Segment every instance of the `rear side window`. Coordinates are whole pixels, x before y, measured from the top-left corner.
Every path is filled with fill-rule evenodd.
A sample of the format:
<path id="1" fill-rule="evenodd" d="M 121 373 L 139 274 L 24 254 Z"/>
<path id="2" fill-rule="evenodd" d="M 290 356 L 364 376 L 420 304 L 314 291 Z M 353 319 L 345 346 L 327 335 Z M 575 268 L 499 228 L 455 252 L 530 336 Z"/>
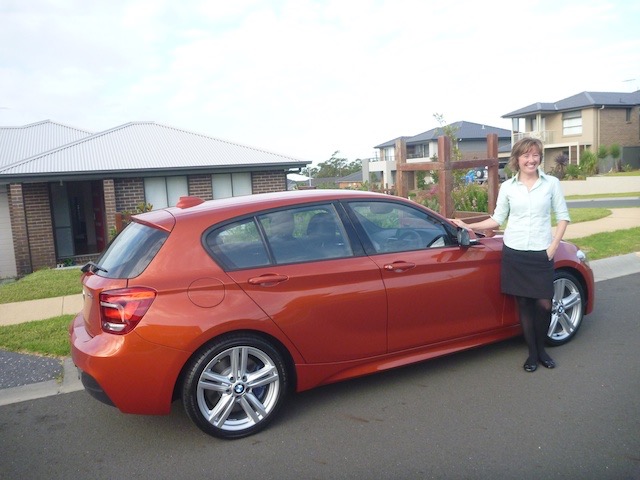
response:
<path id="1" fill-rule="evenodd" d="M 99 275 L 109 278 L 135 278 L 145 270 L 164 243 L 169 234 L 164 231 L 134 222 L 128 225 L 115 239 L 97 262 L 104 271 L 96 271 Z"/>
<path id="2" fill-rule="evenodd" d="M 204 243 L 213 256 L 227 270 L 234 270 L 246 268 L 254 268 L 277 264 L 279 265 L 332 259 L 353 256 L 353 252 L 343 225 L 333 205 L 327 204 L 291 208 L 268 212 L 255 217 L 247 218 L 213 229 L 205 235 Z"/>
<path id="3" fill-rule="evenodd" d="M 206 237 L 205 242 L 208 248 L 227 270 L 231 270 L 243 268 L 265 266 L 270 264 L 269 256 L 264 245 L 260 234 L 253 218 L 249 218 L 236 222 L 232 223 L 211 232 Z"/>

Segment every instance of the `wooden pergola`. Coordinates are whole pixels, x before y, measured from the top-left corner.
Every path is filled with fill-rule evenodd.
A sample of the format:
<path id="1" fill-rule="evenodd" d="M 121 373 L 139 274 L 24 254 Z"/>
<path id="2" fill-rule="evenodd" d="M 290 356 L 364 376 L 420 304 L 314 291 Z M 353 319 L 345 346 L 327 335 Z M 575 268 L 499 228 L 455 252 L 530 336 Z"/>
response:
<path id="1" fill-rule="evenodd" d="M 440 208 L 440 213 L 447 218 L 452 218 L 455 214 L 468 219 L 470 212 L 455 212 L 451 193 L 453 189 L 453 170 L 460 169 L 466 170 L 470 169 L 488 167 L 488 206 L 489 214 L 493 213 L 495 209 L 499 187 L 498 138 L 497 134 L 488 134 L 487 139 L 487 158 L 483 159 L 463 160 L 455 160 L 451 159 L 452 149 L 452 140 L 446 136 L 438 136 L 438 156 L 437 161 L 407 163 L 407 153 L 406 142 L 403 138 L 396 140 L 395 148 L 396 154 L 396 195 L 407 198 L 409 193 L 409 180 L 416 171 L 439 171 L 438 192 L 438 197 Z M 472 216 L 480 216 L 475 211 Z"/>

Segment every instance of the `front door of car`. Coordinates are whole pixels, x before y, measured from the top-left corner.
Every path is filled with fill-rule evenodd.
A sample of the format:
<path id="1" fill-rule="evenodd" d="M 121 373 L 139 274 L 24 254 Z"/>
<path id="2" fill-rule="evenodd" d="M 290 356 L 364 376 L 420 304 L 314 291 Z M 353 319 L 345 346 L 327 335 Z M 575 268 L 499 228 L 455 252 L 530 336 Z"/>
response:
<path id="1" fill-rule="evenodd" d="M 385 204 L 369 204 L 372 202 L 358 202 L 351 205 L 352 217 L 358 221 L 360 234 L 365 236 L 371 258 L 379 267 L 386 287 L 389 310 L 388 349 L 392 352 L 468 336 L 499 327 L 501 323 L 504 299 L 500 292 L 500 254 L 480 244 L 467 248 L 460 248 L 437 218 L 420 209 L 398 202 L 390 201 Z"/>
<path id="2" fill-rule="evenodd" d="M 226 265 L 228 274 L 265 312 L 294 344 L 308 363 L 324 363 L 354 360 L 386 353 L 387 331 L 387 303 L 384 285 L 377 265 L 367 256 L 355 255 L 334 207 L 330 204 L 270 212 L 234 223 L 213 232 L 206 239 L 216 256 Z"/>

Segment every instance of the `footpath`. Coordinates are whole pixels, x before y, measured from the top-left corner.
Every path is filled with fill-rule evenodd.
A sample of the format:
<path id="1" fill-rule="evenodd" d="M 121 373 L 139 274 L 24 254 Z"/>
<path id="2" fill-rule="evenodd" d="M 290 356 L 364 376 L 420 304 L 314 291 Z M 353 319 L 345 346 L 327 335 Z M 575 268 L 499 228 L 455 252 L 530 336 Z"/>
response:
<path id="1" fill-rule="evenodd" d="M 83 388 L 74 365 L 70 358 L 58 359 L 33 355 L 21 354 L 0 350 L 0 406 L 79 390 Z M 82 295 L 74 295 L 62 297 L 29 301 L 10 304 L 0 304 L 0 326 L 41 320 L 65 314 L 75 314 L 82 309 Z M 612 215 L 599 220 L 569 225 L 563 239 L 570 240 L 599 233 L 640 227 L 640 208 L 611 209 Z M 640 252 L 598 260 L 590 262 L 596 282 L 633 274 L 640 273 Z"/>

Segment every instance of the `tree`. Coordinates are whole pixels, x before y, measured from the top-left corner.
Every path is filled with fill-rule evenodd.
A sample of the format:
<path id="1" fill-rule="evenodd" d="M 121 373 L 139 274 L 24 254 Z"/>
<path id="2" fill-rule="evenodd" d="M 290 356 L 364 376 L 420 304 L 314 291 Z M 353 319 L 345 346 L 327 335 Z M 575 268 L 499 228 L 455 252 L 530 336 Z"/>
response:
<path id="1" fill-rule="evenodd" d="M 614 161 L 614 164 L 617 171 L 622 171 L 621 161 L 619 160 L 621 153 L 621 149 L 619 145 L 620 144 L 615 143 L 610 146 L 610 153 Z"/>
<path id="2" fill-rule="evenodd" d="M 318 169 L 312 169 L 314 178 L 325 178 L 342 177 L 361 170 L 361 162 L 358 160 L 349 162 L 346 158 L 338 157 L 340 151 L 335 151 L 329 160 L 318 164 Z"/>
<path id="3" fill-rule="evenodd" d="M 433 116 L 440 125 L 440 129 L 442 130 L 442 134 L 448 137 L 451 141 L 451 159 L 455 161 L 461 159 L 462 155 L 458 146 L 458 138 L 459 126 L 447 125 L 443 114 L 434 113 Z M 454 186 L 460 186 L 465 184 L 464 179 L 466 172 L 461 170 L 455 170 L 453 172 Z M 438 180 L 438 176 L 436 171 L 431 172 L 433 182 L 436 184 Z"/>

